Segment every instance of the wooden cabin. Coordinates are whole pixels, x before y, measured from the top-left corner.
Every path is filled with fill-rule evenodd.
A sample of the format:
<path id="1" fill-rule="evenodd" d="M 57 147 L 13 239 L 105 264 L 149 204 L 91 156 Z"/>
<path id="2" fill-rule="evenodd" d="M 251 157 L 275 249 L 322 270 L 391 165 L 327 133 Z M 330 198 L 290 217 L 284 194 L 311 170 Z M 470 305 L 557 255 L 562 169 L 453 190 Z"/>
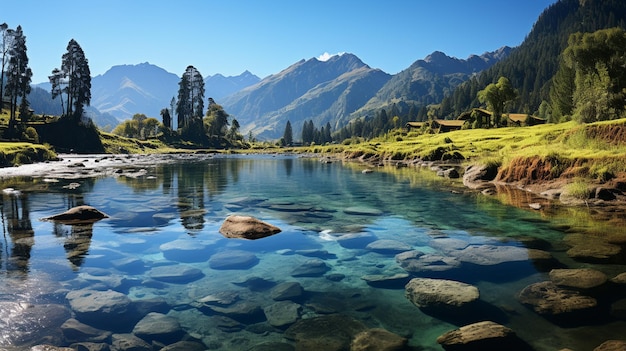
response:
<path id="1" fill-rule="evenodd" d="M 461 130 L 466 121 L 460 120 L 448 120 L 436 119 L 436 120 L 421 122 L 409 122 L 405 125 L 408 130 L 413 129 L 421 129 L 424 125 L 428 126 L 432 129 L 437 130 L 440 132 L 447 132 L 455 130 Z"/>

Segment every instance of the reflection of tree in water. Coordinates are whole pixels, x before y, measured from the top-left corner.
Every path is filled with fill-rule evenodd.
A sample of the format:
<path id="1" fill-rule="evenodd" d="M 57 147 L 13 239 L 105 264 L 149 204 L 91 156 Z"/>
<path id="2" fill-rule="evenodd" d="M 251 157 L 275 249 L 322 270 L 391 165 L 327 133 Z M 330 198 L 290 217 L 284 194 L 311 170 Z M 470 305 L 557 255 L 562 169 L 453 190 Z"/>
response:
<path id="1" fill-rule="evenodd" d="M 53 234 L 57 237 L 64 238 L 64 250 L 65 248 L 67 258 L 72 265 L 73 270 L 79 268 L 84 262 L 89 250 L 93 234 L 93 223 L 81 224 L 77 224 L 69 225 L 55 222 L 53 228 Z M 82 194 L 75 195 L 73 194 L 68 194 L 67 199 L 67 209 L 77 206 L 84 205 L 84 200 Z"/>
<path id="2" fill-rule="evenodd" d="M 32 247 L 34 244 L 34 233 L 31 222 L 29 204 L 27 194 L 3 194 L 0 209 L 2 217 L 3 227 L 4 242 L 7 258 L 5 265 L 6 270 L 10 272 L 18 272 L 26 274 L 29 269 L 29 263 Z M 8 247 L 7 232 L 10 238 L 11 246 L 10 253 Z"/>
<path id="3" fill-rule="evenodd" d="M 201 162 L 168 165 L 164 165 L 158 172 L 159 176 L 163 179 L 163 192 L 176 184 L 176 195 L 178 198 L 177 204 L 183 226 L 188 229 L 198 230 L 204 227 L 206 209 L 205 201 L 211 198 L 224 192 L 229 182 L 229 177 L 232 177 L 234 181 L 238 180 L 238 174 L 240 169 L 243 165 L 243 160 L 221 158 L 217 157 Z"/>

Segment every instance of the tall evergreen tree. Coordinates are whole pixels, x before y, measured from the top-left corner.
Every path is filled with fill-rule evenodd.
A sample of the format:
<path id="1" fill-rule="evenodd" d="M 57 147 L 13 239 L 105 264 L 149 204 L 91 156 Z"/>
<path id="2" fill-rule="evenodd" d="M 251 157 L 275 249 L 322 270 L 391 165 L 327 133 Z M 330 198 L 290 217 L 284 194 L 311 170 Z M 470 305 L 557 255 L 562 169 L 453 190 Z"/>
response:
<path id="1" fill-rule="evenodd" d="M 166 129 L 170 130 L 172 126 L 171 121 L 171 116 L 169 112 L 169 109 L 165 108 L 163 108 L 160 112 L 161 118 L 162 116 L 162 121 L 163 125 Z"/>
<path id="2" fill-rule="evenodd" d="M 62 76 L 66 81 L 66 85 L 63 89 L 67 95 L 67 110 L 66 117 L 79 122 L 83 116 L 84 106 L 89 106 L 91 98 L 91 76 L 88 62 L 82 49 L 78 43 L 72 38 L 67 45 L 67 52 L 62 55 L 62 60 L 61 69 L 56 72 L 61 75 L 58 71 L 62 72 Z M 52 76 L 55 76 L 55 69 Z"/>
<path id="3" fill-rule="evenodd" d="M 194 66 L 189 65 L 184 72 L 179 85 L 177 112 L 178 118 L 178 124 L 179 128 L 188 127 L 193 122 L 192 119 L 201 120 L 204 112 L 203 103 L 205 90 L 203 78 L 199 71 Z"/>
<path id="4" fill-rule="evenodd" d="M 23 34 L 21 26 L 17 26 L 13 38 L 12 45 L 9 51 L 10 57 L 7 72 L 7 81 L 5 94 L 11 99 L 11 107 L 10 118 L 8 128 L 10 132 L 14 132 L 16 117 L 16 109 L 18 98 L 22 98 L 21 112 L 26 112 L 28 108 L 27 96 L 31 89 L 30 85 L 32 77 L 32 72 L 28 65 L 29 60 L 27 55 L 26 38 Z"/>
<path id="5" fill-rule="evenodd" d="M 283 139 L 282 137 L 285 146 L 289 146 L 293 144 L 293 132 L 292 128 L 291 123 L 290 121 L 287 121 L 283 135 Z"/>
<path id="6" fill-rule="evenodd" d="M 51 97 L 53 100 L 60 96 L 61 108 L 61 114 L 65 115 L 66 113 L 64 105 L 63 93 L 65 88 L 64 87 L 67 83 L 65 79 L 67 75 L 61 69 L 56 68 L 52 70 L 52 74 L 48 77 L 51 84 Z"/>
<path id="7" fill-rule="evenodd" d="M 216 103 L 213 98 L 209 98 L 208 103 L 208 107 L 204 121 L 204 126 L 213 146 L 220 147 L 221 139 L 225 137 L 228 132 L 228 127 L 229 123 L 228 120 L 229 114 L 225 112 L 222 106 Z"/>
<path id="8" fill-rule="evenodd" d="M 1 57 L 0 66 L 0 111 L 3 106 L 4 89 L 5 69 L 9 60 L 9 51 L 12 46 L 12 41 L 14 33 L 14 30 L 8 28 L 8 26 L 5 22 L 0 25 L 0 31 L 1 33 L 0 40 L 2 40 L 0 44 L 0 53 Z"/>

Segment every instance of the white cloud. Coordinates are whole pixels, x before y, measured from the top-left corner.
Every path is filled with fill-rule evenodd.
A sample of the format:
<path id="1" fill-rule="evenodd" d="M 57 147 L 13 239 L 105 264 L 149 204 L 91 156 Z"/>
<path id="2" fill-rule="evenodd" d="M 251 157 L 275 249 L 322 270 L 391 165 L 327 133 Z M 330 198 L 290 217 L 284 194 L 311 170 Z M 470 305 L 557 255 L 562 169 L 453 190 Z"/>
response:
<path id="1" fill-rule="evenodd" d="M 324 52 L 324 53 L 316 58 L 320 61 L 328 61 L 331 57 L 336 56 L 340 56 L 344 54 L 344 52 L 342 52 L 334 54 L 329 54 L 328 52 Z"/>

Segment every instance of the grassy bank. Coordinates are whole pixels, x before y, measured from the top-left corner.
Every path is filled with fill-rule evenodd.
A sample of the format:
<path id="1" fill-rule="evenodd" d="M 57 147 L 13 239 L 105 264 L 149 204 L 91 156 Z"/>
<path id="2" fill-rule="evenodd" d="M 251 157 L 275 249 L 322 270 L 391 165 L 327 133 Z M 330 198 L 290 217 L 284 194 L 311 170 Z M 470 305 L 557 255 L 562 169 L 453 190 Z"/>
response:
<path id="1" fill-rule="evenodd" d="M 602 180 L 626 172 L 626 119 L 582 125 L 573 122 L 525 127 L 513 127 L 493 129 L 474 129 L 435 134 L 421 134 L 417 132 L 392 132 L 384 137 L 365 142 L 345 142 L 339 145 L 315 146 L 304 148 L 307 152 L 343 154 L 346 158 L 354 158 L 410 161 L 419 159 L 436 161 L 450 159 L 459 159 L 466 163 L 498 164 L 503 171 L 521 164 L 526 167 L 533 166 L 531 160 L 539 160 L 542 167 L 548 167 L 548 173 L 553 177 L 564 175 Z"/>
<path id="2" fill-rule="evenodd" d="M 47 145 L 35 144 L 24 142 L 0 142 L 0 167 L 5 167 L 46 161 L 56 159 L 57 157 L 56 153 L 49 148 Z"/>

